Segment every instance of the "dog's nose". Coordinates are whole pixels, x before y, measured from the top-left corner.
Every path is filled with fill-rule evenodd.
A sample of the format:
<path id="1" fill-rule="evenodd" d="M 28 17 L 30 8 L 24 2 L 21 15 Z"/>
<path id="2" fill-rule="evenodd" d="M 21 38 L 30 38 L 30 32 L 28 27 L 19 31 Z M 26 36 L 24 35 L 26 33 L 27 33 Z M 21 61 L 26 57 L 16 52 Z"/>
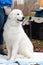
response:
<path id="1" fill-rule="evenodd" d="M 24 20 L 24 17 L 21 18 Z"/>

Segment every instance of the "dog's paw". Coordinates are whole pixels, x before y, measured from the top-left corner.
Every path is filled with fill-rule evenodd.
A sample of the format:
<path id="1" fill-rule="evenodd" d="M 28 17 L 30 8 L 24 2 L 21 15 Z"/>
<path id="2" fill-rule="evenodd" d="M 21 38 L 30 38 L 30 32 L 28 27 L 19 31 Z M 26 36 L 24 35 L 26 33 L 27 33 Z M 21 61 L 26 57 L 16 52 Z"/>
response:
<path id="1" fill-rule="evenodd" d="M 10 60 L 10 57 L 5 58 L 8 60 Z"/>
<path id="2" fill-rule="evenodd" d="M 7 56 L 3 58 L 7 59 L 5 60 L 10 60 L 10 57 Z"/>

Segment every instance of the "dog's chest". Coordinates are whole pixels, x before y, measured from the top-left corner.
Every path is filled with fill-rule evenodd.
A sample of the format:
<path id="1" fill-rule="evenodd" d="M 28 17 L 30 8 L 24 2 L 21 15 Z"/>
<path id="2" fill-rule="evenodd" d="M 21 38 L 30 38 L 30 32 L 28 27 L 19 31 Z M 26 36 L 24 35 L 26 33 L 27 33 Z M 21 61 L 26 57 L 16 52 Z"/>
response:
<path id="1" fill-rule="evenodd" d="M 9 29 L 9 33 L 10 32 L 14 34 L 20 33 L 22 31 L 20 27 L 10 27 Z"/>
<path id="2" fill-rule="evenodd" d="M 7 39 L 11 40 L 11 39 L 15 40 L 21 37 L 22 37 L 23 33 L 22 26 L 18 26 L 17 28 L 17 26 L 5 25 L 4 32 L 4 36 L 8 38 Z"/>
<path id="3" fill-rule="evenodd" d="M 19 27 L 10 27 L 6 30 L 7 34 L 6 32 L 8 38 L 9 35 L 10 39 L 12 37 L 16 38 L 14 37 L 20 37 L 22 34 L 22 29 Z"/>

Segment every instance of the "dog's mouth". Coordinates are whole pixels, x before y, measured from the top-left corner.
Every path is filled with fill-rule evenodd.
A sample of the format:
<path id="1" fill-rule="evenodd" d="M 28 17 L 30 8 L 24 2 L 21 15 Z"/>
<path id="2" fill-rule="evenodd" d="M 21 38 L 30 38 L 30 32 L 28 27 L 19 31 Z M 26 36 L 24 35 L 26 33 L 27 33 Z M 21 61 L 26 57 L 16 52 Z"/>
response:
<path id="1" fill-rule="evenodd" d="M 23 21 L 23 18 L 22 20 L 16 19 L 19 21 Z"/>
<path id="2" fill-rule="evenodd" d="M 23 21 L 24 19 L 24 18 L 23 16 L 21 20 L 17 19 L 19 21 Z"/>

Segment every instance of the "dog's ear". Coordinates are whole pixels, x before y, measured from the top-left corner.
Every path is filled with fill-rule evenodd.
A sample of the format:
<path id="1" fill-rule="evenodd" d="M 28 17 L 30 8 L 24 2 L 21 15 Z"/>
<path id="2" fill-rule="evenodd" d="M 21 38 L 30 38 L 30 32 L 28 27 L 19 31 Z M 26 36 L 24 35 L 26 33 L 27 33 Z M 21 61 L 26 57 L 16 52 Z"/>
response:
<path id="1" fill-rule="evenodd" d="M 8 16 L 8 18 L 12 18 L 13 13 L 11 12 Z"/>

